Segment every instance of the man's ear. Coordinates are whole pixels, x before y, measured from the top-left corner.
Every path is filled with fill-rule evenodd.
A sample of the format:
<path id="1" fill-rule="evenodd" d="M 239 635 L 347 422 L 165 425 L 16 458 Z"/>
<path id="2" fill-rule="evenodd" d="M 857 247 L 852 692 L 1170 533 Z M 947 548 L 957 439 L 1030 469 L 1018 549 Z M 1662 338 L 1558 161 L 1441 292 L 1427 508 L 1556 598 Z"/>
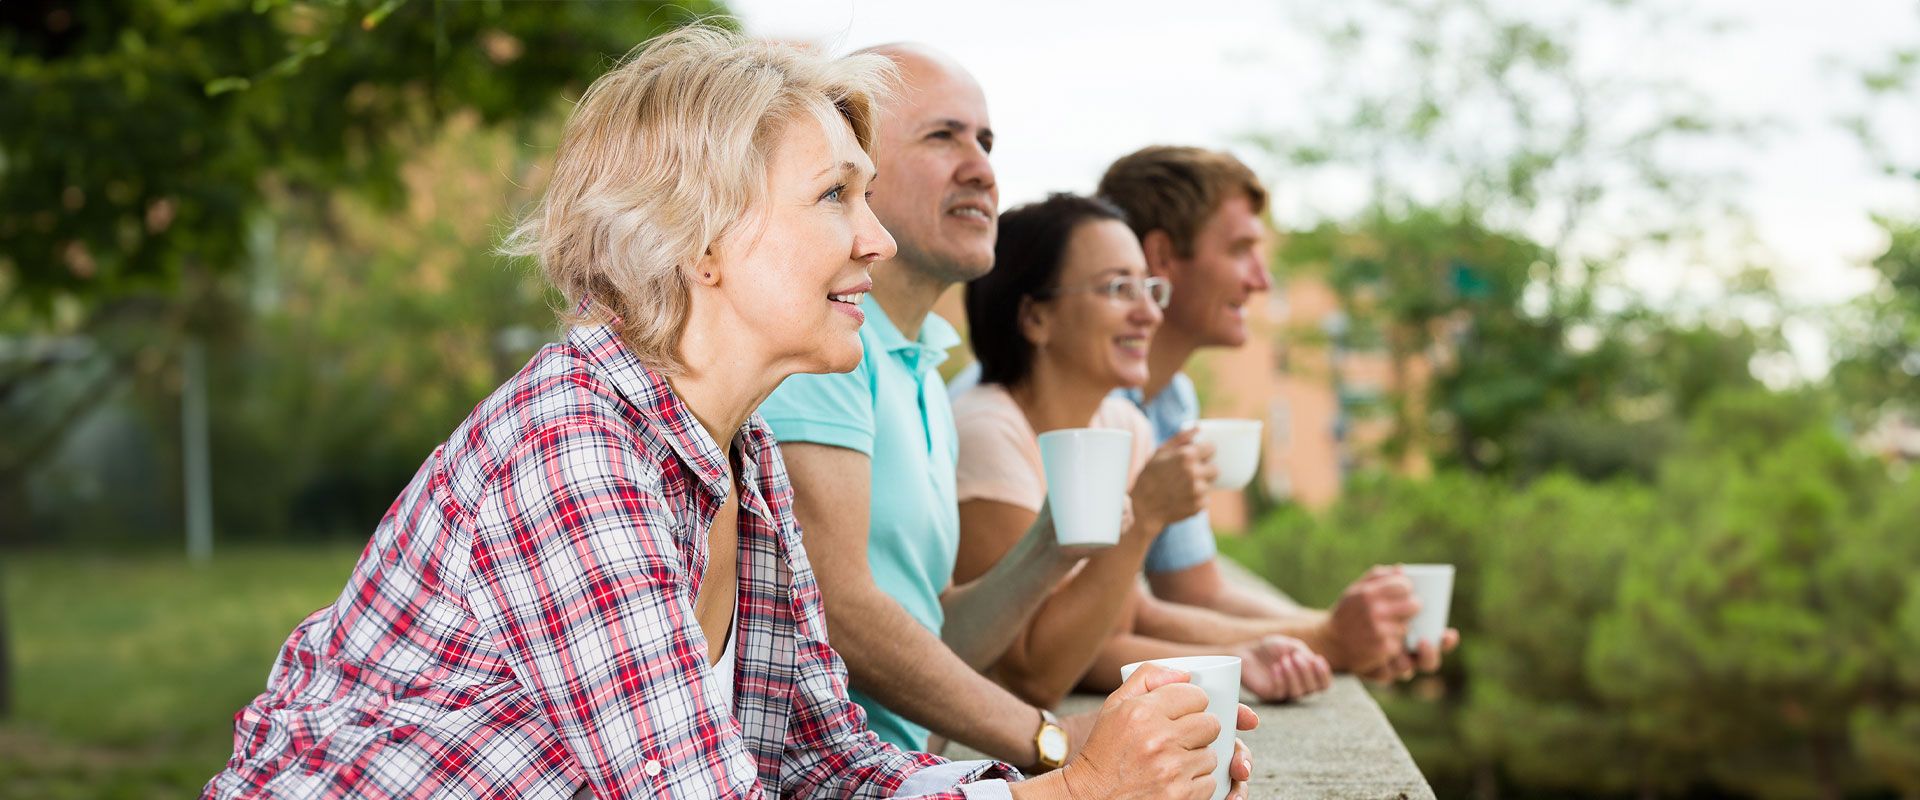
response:
<path id="1" fill-rule="evenodd" d="M 1177 259 L 1174 247 L 1169 234 L 1163 229 L 1156 229 L 1149 232 L 1142 238 L 1141 243 L 1150 276 L 1169 277 L 1174 273 L 1173 266 Z"/>

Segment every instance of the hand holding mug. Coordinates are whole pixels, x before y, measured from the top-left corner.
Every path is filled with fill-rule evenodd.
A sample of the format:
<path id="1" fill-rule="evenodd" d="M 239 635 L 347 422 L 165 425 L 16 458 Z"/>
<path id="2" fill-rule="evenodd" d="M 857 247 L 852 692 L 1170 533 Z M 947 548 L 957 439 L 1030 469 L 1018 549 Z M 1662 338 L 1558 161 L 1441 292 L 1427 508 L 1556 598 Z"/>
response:
<path id="1" fill-rule="evenodd" d="M 1152 523 L 1146 527 L 1155 535 L 1167 524 L 1190 517 L 1202 510 L 1211 484 L 1217 472 L 1211 461 L 1214 451 L 1213 445 L 1197 441 L 1197 430 L 1189 429 L 1175 434 L 1157 449 L 1136 479 L 1131 494 L 1134 500 L 1134 510 L 1141 520 Z"/>

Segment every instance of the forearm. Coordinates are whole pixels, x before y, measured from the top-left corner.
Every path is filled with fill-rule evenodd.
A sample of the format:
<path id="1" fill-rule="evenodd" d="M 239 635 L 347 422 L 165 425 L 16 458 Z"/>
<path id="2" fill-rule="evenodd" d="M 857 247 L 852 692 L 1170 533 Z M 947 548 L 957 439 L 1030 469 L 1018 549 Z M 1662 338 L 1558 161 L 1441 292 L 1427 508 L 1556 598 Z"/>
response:
<path id="1" fill-rule="evenodd" d="M 1274 634 L 1283 634 L 1299 638 L 1310 635 L 1319 627 L 1319 619 L 1309 614 L 1295 614 L 1283 619 L 1236 617 L 1206 608 L 1161 600 L 1142 593 L 1133 631 L 1144 636 L 1175 642 L 1205 645 L 1220 645 L 1233 644 Z"/>
<path id="2" fill-rule="evenodd" d="M 1234 616 L 1283 620 L 1298 618 L 1317 613 L 1274 592 L 1264 591 L 1224 580 L 1209 602 L 1200 604 L 1219 612 Z"/>
<path id="3" fill-rule="evenodd" d="M 981 671 L 1001 658 L 1042 603 L 1070 570 L 1073 562 L 1048 557 L 1046 544 L 1034 535 L 1025 537 L 987 572 L 969 583 L 952 588 L 941 597 L 946 616 L 941 638 L 969 667 Z"/>
<path id="4" fill-rule="evenodd" d="M 1146 660 L 1190 656 L 1226 654 L 1224 647 L 1169 641 L 1136 633 L 1123 631 L 1109 638 L 1094 659 L 1088 671 L 1078 684 L 1084 690 L 1106 693 L 1118 688 L 1121 683 L 1120 671 L 1125 665 Z"/>
<path id="5" fill-rule="evenodd" d="M 894 711 L 944 737 L 965 744 L 994 758 L 1028 766 L 1036 761 L 1033 738 L 1039 719 L 1033 708 L 953 656 L 942 641 L 914 619 L 891 598 L 868 582 L 846 584 L 826 598 L 829 637 L 848 669 L 851 685 Z"/>
<path id="6" fill-rule="evenodd" d="M 1145 554 L 1147 537 L 1126 537 L 1116 547 L 1092 558 L 1043 602 L 1030 624 L 1024 627 L 998 670 L 1024 698 L 1041 705 L 1055 705 L 1084 675 L 1105 641 L 1121 630 L 1124 619 L 1131 628 L 1130 614 L 1136 593 L 1136 577 Z"/>

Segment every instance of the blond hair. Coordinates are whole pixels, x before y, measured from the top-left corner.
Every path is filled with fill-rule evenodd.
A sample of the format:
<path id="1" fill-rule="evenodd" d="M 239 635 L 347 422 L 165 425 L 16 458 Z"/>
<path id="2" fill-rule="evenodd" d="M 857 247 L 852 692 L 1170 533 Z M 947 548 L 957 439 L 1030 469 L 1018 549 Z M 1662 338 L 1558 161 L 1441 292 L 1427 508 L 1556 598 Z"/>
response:
<path id="1" fill-rule="evenodd" d="M 1109 167 L 1098 185 L 1097 194 L 1123 209 L 1136 236 L 1143 240 L 1150 231 L 1164 230 L 1178 256 L 1191 257 L 1197 236 L 1207 219 L 1234 193 L 1245 194 L 1255 215 L 1264 211 L 1268 193 L 1250 168 L 1228 153 L 1193 147 L 1151 146 L 1122 157 Z"/>
<path id="2" fill-rule="evenodd" d="M 691 305 L 686 270 L 765 198 L 768 157 L 785 127 L 803 115 L 849 124 L 861 148 L 870 154 L 876 105 L 895 69 L 883 56 L 860 55 L 831 59 L 786 44 L 758 41 L 703 23 L 674 30 L 636 48 L 590 86 L 567 121 L 546 194 L 505 239 L 503 253 L 535 257 L 545 278 L 564 295 L 569 305 L 561 320 L 568 324 L 611 324 L 645 365 L 669 374 L 685 369 L 677 347 Z"/>

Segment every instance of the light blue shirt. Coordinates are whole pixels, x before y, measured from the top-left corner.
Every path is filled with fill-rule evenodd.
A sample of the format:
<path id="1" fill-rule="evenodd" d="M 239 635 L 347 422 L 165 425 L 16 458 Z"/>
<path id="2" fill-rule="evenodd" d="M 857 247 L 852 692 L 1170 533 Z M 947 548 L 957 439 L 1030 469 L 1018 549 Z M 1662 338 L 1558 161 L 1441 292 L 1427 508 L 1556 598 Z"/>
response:
<path id="1" fill-rule="evenodd" d="M 951 580 L 960 538 L 955 483 L 958 448 L 950 402 L 936 368 L 961 340 L 954 328 L 938 315 L 928 314 L 917 339 L 906 339 L 870 294 L 860 305 L 868 317 L 860 332 L 863 354 L 860 364 L 848 374 L 795 374 L 774 391 L 758 410 L 780 442 L 812 442 L 854 450 L 870 457 L 871 479 L 868 557 L 874 582 L 920 623 L 938 636 L 945 620 L 939 597 Z M 862 693 L 853 690 L 850 697 L 867 711 L 869 728 L 886 741 L 908 750 L 926 750 L 928 730 L 903 718 Z"/>
<path id="2" fill-rule="evenodd" d="M 1208 513 L 1204 509 L 1195 515 L 1168 525 L 1151 546 L 1143 568 L 1148 573 L 1176 572 L 1202 564 L 1215 557 L 1216 546 Z M 1154 430 L 1156 447 L 1199 419 L 1199 404 L 1194 384 L 1184 373 L 1177 373 L 1168 386 L 1148 401 L 1140 389 L 1119 389 L 1114 394 L 1133 402 L 1146 415 Z"/>

